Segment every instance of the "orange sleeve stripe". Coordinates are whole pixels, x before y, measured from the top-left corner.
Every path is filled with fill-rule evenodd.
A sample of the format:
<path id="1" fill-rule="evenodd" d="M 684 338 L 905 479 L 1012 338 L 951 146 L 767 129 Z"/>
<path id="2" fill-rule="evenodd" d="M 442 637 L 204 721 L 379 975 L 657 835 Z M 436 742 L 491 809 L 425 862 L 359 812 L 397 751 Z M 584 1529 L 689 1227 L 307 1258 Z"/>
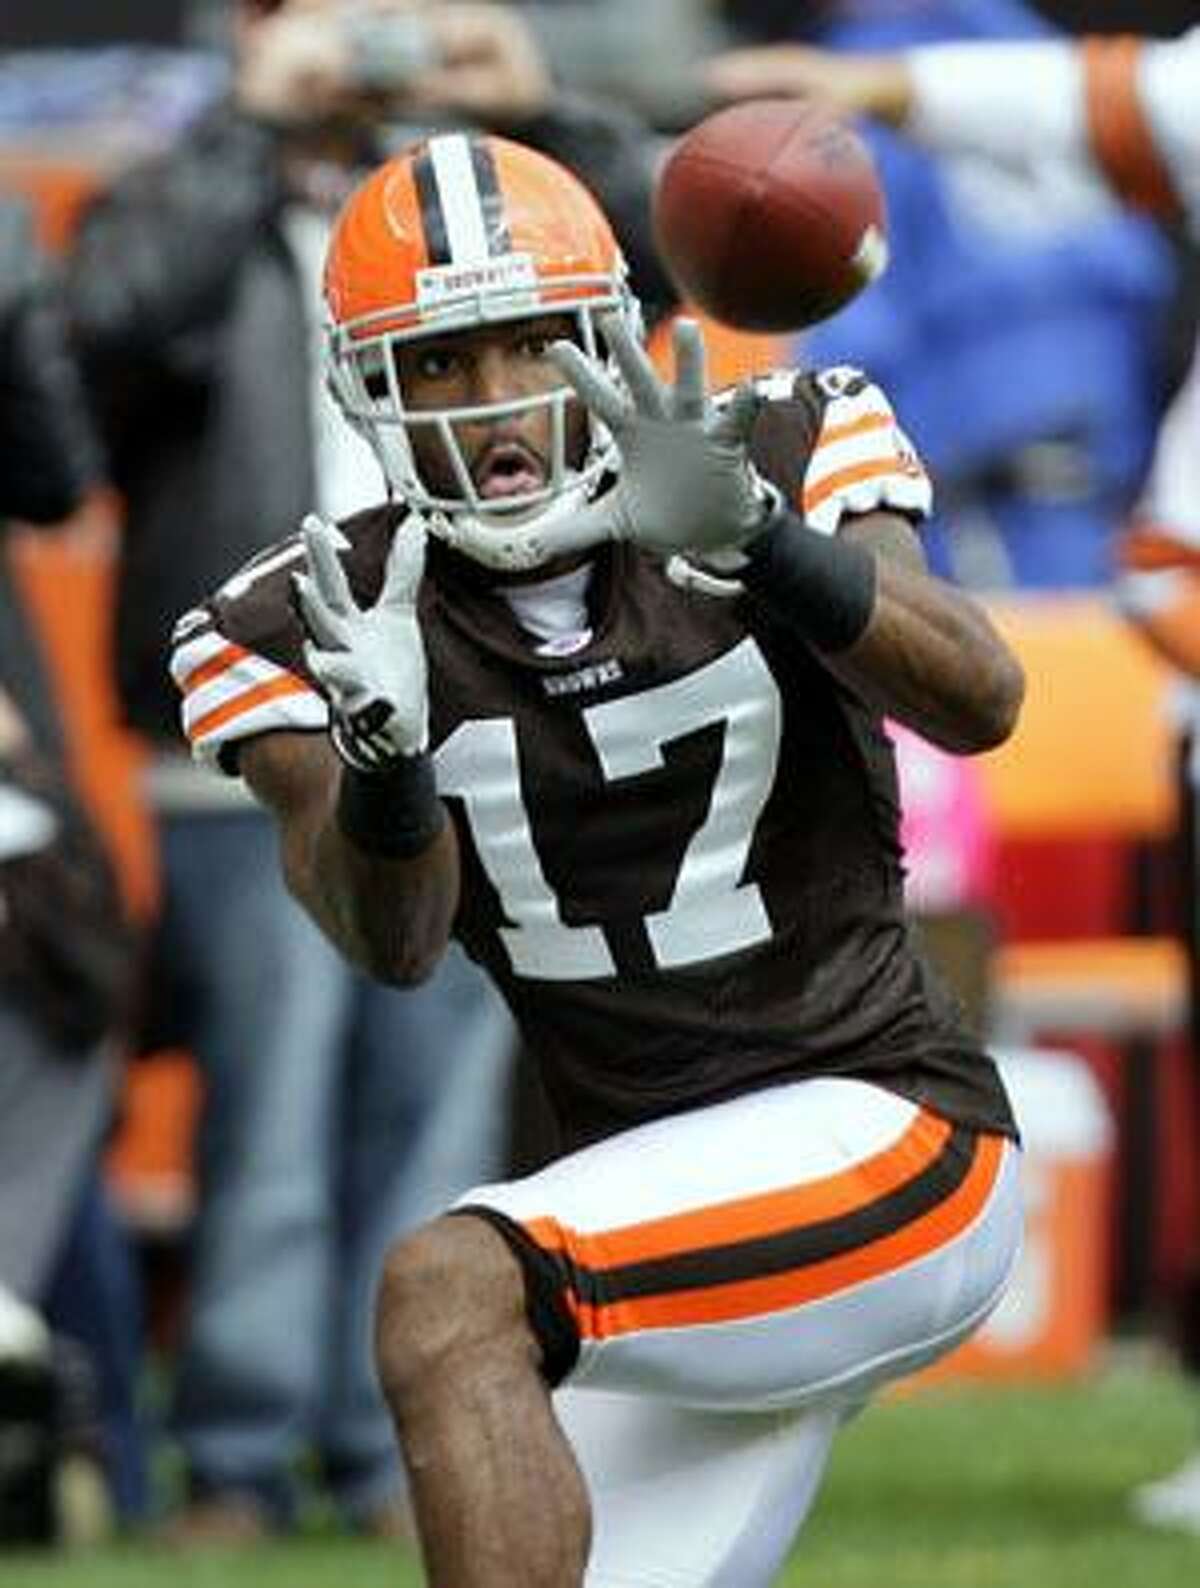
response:
<path id="1" fill-rule="evenodd" d="M 1168 531 L 1149 525 L 1134 525 L 1122 538 L 1118 546 L 1118 559 L 1121 567 L 1130 571 L 1187 570 L 1194 573 L 1200 570 L 1200 546 L 1180 539 Z"/>
<path id="2" fill-rule="evenodd" d="M 871 412 L 840 424 L 825 425 L 820 431 L 814 453 L 818 455 L 822 447 L 864 433 L 892 427 L 895 422 L 893 415 L 880 412 Z"/>
<path id="3" fill-rule="evenodd" d="M 919 1175 L 940 1154 L 953 1128 L 938 1116 L 923 1110 L 898 1140 L 882 1152 L 851 1169 L 822 1179 L 598 1233 L 566 1231 L 566 1245 L 580 1266 L 594 1270 L 672 1256 L 764 1237 L 804 1225 L 828 1221 L 859 1210 Z M 549 1219 L 531 1220 L 525 1227 L 538 1244 L 553 1250 L 564 1246 L 564 1228 Z"/>
<path id="4" fill-rule="evenodd" d="M 186 696 L 229 669 L 248 656 L 248 651 L 230 642 L 205 662 L 197 666 L 187 677 L 183 685 L 183 691 Z"/>
<path id="5" fill-rule="evenodd" d="M 1000 1136 L 982 1136 L 971 1169 L 957 1189 L 942 1202 L 904 1228 L 854 1250 L 785 1273 L 724 1285 L 623 1300 L 607 1305 L 584 1304 L 568 1292 L 567 1301 L 583 1339 L 603 1339 L 640 1330 L 714 1324 L 785 1310 L 819 1300 L 908 1266 L 949 1243 L 969 1227 L 982 1210 L 997 1180 L 1003 1146 Z"/>
<path id="6" fill-rule="evenodd" d="M 1089 137 L 1096 157 L 1113 189 L 1127 204 L 1173 220 L 1182 219 L 1184 209 L 1172 177 L 1156 145 L 1139 96 L 1136 67 L 1144 41 L 1134 36 L 1085 38 L 1082 45 L 1085 109 Z"/>
<path id="7" fill-rule="evenodd" d="M 897 456 L 873 460 L 850 466 L 825 477 L 803 493 L 803 509 L 809 513 L 841 489 L 867 480 L 899 474 L 911 477 L 922 472 L 919 467 Z"/>
<path id="8" fill-rule="evenodd" d="M 208 712 L 190 725 L 189 736 L 194 742 L 216 729 L 272 699 L 310 692 L 306 684 L 293 676 L 285 674 L 246 691 Z"/>

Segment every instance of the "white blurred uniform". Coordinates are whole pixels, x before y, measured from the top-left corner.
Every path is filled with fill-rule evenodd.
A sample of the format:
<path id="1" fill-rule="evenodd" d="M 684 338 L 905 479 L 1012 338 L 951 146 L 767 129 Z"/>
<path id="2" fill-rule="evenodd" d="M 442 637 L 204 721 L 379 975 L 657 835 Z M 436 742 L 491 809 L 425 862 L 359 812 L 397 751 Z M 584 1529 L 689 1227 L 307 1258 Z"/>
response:
<path id="1" fill-rule="evenodd" d="M 1068 191 L 1077 216 L 1125 203 L 1185 223 L 1200 241 L 1200 26 L 1173 40 L 1101 38 L 1033 42 L 933 45 L 905 53 L 914 93 L 907 129 L 914 138 L 941 152 L 987 157 L 1040 189 L 1052 183 L 1057 197 Z M 1189 552 L 1200 549 L 1200 348 L 1164 419 L 1137 518 Z M 1149 619 L 1196 592 L 1195 574 L 1163 566 L 1155 571 L 1126 573 L 1118 597 L 1134 621 Z M 1200 722 L 1200 683 L 1180 685 L 1181 712 L 1194 725 Z M 1193 753 L 1193 786 L 1200 788 L 1200 754 Z"/>
<path id="2" fill-rule="evenodd" d="M 1165 174 L 1173 188 L 1178 209 L 1200 229 L 1200 29 L 1196 27 L 1175 41 L 1109 40 L 932 45 L 905 53 L 914 88 L 914 106 L 906 129 L 919 141 L 945 152 L 974 152 L 1033 175 L 1050 164 L 1068 165 L 1091 180 L 1096 204 L 1135 202 L 1141 207 L 1158 207 L 1144 197 Z"/>
<path id="3" fill-rule="evenodd" d="M 1026 44 L 946 45 L 916 50 L 907 56 L 915 94 L 909 132 L 932 147 L 990 158 L 1036 187 L 1070 193 L 1073 205 L 1096 208 L 1123 202 L 1182 223 L 1200 240 L 1200 33 L 1200 26 L 1173 40 L 1099 39 Z M 1117 596 L 1130 617 L 1155 642 L 1155 627 L 1176 637 L 1161 647 L 1182 669 L 1179 690 L 1181 732 L 1190 749 L 1192 881 L 1200 876 L 1195 847 L 1200 825 L 1200 636 L 1191 641 L 1200 582 L 1200 372 L 1200 343 L 1188 374 L 1164 418 L 1129 546 L 1153 544 L 1155 555 L 1121 578 Z M 1133 1491 L 1132 1508 L 1142 1522 L 1200 1532 L 1200 1447 L 1177 1471 Z M 1193 896 L 1192 951 L 1200 939 L 1200 897 Z"/>

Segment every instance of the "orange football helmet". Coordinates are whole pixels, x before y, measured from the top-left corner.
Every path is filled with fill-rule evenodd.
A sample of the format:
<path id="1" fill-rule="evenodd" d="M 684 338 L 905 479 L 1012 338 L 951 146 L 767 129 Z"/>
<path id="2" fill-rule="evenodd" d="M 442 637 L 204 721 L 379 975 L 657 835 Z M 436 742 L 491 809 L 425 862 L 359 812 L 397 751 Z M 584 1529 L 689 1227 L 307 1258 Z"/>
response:
<path id="1" fill-rule="evenodd" d="M 460 544 L 452 528 L 468 516 L 472 554 L 496 567 L 529 566 L 532 556 L 513 531 L 552 506 L 558 511 L 588 496 L 613 460 L 612 442 L 603 426 L 591 418 L 587 456 L 574 468 L 566 454 L 566 405 L 575 395 L 565 383 L 547 393 L 484 406 L 414 411 L 406 407 L 392 351 L 396 344 L 505 321 L 567 315 L 575 318 L 579 345 L 591 356 L 602 356 L 595 316 L 617 311 L 641 337 L 641 311 L 627 284 L 627 268 L 606 217 L 585 187 L 565 168 L 538 152 L 497 136 L 455 132 L 422 140 L 380 166 L 348 199 L 333 230 L 324 276 L 330 385 L 345 415 L 375 449 L 391 489 L 427 517 L 432 532 Z M 546 483 L 519 494 L 484 500 L 476 490 L 451 422 L 496 420 L 542 405 L 551 411 L 552 455 Z M 461 494 L 435 495 L 417 473 L 409 429 L 419 424 L 438 429 Z"/>

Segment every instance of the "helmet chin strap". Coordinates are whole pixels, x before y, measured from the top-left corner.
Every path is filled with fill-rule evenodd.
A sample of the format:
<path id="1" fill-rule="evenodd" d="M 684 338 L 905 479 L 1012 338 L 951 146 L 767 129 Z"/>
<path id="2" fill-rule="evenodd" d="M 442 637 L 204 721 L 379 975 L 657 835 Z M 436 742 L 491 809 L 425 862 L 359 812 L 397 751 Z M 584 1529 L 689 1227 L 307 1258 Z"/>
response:
<path id="1" fill-rule="evenodd" d="M 580 511 L 592 497 L 594 484 L 581 478 L 569 485 L 542 510 L 504 520 L 500 518 L 489 519 L 464 511 L 425 510 L 429 532 L 456 551 L 493 570 L 503 572 L 527 572 L 566 554 L 595 547 L 597 537 Z"/>
<path id="2" fill-rule="evenodd" d="M 392 493 L 422 517 L 430 533 L 449 547 L 494 571 L 516 573 L 532 570 L 563 555 L 596 546 L 595 528 L 582 512 L 606 482 L 612 442 L 603 426 L 590 416 L 591 438 L 584 468 L 567 468 L 555 495 L 508 511 L 489 511 L 479 501 L 464 500 L 461 506 L 433 497 L 419 477 L 410 440 L 402 430 L 386 437 L 376 426 L 364 426 Z"/>

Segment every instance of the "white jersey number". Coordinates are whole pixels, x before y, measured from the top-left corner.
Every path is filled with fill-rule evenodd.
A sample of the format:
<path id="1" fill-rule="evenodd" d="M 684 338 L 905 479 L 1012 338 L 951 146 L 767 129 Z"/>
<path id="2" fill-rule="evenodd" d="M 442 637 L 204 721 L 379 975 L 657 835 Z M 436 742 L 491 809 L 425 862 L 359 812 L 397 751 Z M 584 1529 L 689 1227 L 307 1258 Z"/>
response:
<path id="1" fill-rule="evenodd" d="M 584 711 L 584 720 L 606 779 L 613 782 L 663 766 L 663 745 L 716 723 L 724 724 L 722 753 L 706 814 L 686 846 L 669 904 L 644 921 L 657 964 L 667 969 L 735 952 L 771 937 L 771 926 L 758 886 L 742 880 L 754 832 L 775 780 L 782 724 L 780 693 L 755 642 L 748 638 L 726 654 L 693 673 L 656 689 L 599 704 Z M 435 753 L 440 792 L 461 797 L 480 858 L 511 925 L 500 930 L 514 969 L 520 975 L 551 981 L 614 976 L 616 968 L 601 926 L 566 924 L 537 854 L 522 794 L 514 724 L 505 718 L 463 721 Z"/>

